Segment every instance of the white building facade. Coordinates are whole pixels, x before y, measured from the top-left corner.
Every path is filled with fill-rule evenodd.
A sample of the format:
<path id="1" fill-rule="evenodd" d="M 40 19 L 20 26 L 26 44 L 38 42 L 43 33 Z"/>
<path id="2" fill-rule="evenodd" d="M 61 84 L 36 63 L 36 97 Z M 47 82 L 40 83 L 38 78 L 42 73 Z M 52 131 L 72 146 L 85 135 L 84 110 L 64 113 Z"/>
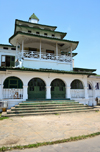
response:
<path id="1" fill-rule="evenodd" d="M 29 20 L 29 22 L 18 20 L 15 21 L 15 28 L 14 35 L 9 38 L 10 45 L 0 44 L 0 100 L 8 100 L 8 109 L 20 102 L 28 100 L 29 101 L 39 100 L 62 99 L 69 99 L 77 101 L 81 103 L 86 104 L 91 106 L 97 104 L 96 97 L 100 97 L 100 77 L 93 73 L 97 70 L 93 69 L 74 68 L 74 60 L 73 58 L 78 54 L 73 52 L 77 48 L 79 41 L 73 41 L 62 39 L 65 37 L 66 33 L 55 31 L 57 27 L 48 25 L 38 24 L 39 19 L 33 13 Z"/>

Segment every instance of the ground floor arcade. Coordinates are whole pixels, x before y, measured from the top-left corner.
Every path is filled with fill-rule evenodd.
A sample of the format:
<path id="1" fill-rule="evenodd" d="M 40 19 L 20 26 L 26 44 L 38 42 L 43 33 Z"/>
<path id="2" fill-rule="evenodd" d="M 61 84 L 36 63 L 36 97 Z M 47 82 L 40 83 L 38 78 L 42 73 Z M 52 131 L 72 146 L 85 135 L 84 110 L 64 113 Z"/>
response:
<path id="1" fill-rule="evenodd" d="M 12 105 L 13 107 L 16 103 L 27 100 L 27 99 L 31 100 L 46 99 L 73 99 L 82 103 L 92 105 L 96 105 L 95 97 L 100 96 L 100 80 L 96 81 L 94 81 L 91 79 L 87 78 L 87 75 L 79 75 L 67 74 L 49 73 L 31 72 L 9 71 L 8 73 L 2 72 L 1 76 L 1 80 L 0 91 L 1 95 L 0 96 L 1 100 L 7 100 L 12 103 Z"/>

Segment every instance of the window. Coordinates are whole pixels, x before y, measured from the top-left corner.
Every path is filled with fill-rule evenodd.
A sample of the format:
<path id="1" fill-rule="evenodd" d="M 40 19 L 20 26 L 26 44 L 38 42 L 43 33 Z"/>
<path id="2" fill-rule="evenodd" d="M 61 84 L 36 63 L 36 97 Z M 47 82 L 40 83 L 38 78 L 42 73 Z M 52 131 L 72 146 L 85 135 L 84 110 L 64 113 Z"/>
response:
<path id="1" fill-rule="evenodd" d="M 4 82 L 3 86 L 4 84 L 4 88 L 23 88 L 23 84 L 21 80 L 19 78 L 15 77 L 8 77 Z"/>
<path id="2" fill-rule="evenodd" d="M 8 49 L 8 47 L 3 47 L 3 49 Z"/>
<path id="3" fill-rule="evenodd" d="M 16 48 L 11 48 L 11 50 L 16 50 Z"/>
<path id="4" fill-rule="evenodd" d="M 7 67 L 11 67 L 15 66 L 15 56 L 8 56 L 2 55 L 1 58 L 1 66 Z"/>
<path id="5" fill-rule="evenodd" d="M 54 33 L 53 35 L 52 33 L 52 37 L 55 37 Z"/>
<path id="6" fill-rule="evenodd" d="M 28 33 L 31 33 L 30 29 L 29 31 L 28 29 Z"/>
<path id="7" fill-rule="evenodd" d="M 45 36 L 47 36 L 47 33 L 44 33 Z"/>
<path id="8" fill-rule="evenodd" d="M 40 34 L 40 32 L 36 32 L 36 34 Z"/>
<path id="9" fill-rule="evenodd" d="M 71 89 L 84 89 L 83 86 L 82 82 L 80 80 L 76 79 L 77 80 L 73 80 L 71 84 Z"/>

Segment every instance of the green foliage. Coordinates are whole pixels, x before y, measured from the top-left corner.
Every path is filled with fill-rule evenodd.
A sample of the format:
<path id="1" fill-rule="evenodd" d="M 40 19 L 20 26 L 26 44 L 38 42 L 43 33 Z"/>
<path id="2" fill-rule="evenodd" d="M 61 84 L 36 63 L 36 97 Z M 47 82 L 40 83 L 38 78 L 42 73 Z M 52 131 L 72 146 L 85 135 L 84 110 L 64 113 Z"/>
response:
<path id="1" fill-rule="evenodd" d="M 30 148 L 34 148 L 42 146 L 50 145 L 62 143 L 74 141 L 76 141 L 88 138 L 94 137 L 98 135 L 100 135 L 100 132 L 97 132 L 92 134 L 86 135 L 77 136 L 75 137 L 71 137 L 67 139 L 57 140 L 58 141 L 45 142 L 32 144 L 26 145 L 23 146 L 19 145 L 12 147 L 4 147 L 0 148 L 0 152 L 7 151 L 7 150 L 20 149 Z"/>

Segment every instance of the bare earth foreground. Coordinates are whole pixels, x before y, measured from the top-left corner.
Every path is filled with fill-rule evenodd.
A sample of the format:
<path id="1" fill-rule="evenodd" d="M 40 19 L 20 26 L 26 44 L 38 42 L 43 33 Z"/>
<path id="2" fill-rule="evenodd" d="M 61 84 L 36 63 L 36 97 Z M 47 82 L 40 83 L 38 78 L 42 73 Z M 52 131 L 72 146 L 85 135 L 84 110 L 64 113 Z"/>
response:
<path id="1" fill-rule="evenodd" d="M 70 137 L 73 137 L 81 135 L 85 135 L 97 132 L 100 132 L 100 110 L 99 112 L 79 113 L 73 113 L 57 115 L 53 115 L 37 116 L 33 116 L 15 117 L 11 117 L 11 118 L 0 121 L 0 147 L 5 146 L 24 145 L 33 144 L 33 143 L 59 140 L 62 139 L 66 139 Z"/>

